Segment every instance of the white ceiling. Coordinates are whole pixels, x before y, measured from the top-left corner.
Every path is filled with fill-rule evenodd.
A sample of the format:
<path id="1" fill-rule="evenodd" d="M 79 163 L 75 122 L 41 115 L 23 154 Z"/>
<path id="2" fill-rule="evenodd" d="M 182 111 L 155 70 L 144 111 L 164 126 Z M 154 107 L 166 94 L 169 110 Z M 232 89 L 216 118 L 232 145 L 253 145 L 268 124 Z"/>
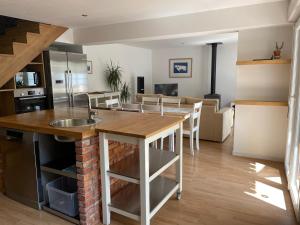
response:
<path id="1" fill-rule="evenodd" d="M 236 43 L 238 40 L 238 32 L 233 32 L 235 33 L 227 33 L 219 34 L 205 35 L 188 37 L 171 39 L 160 40 L 156 40 L 139 42 L 134 42 L 126 43 L 127 45 L 144 48 L 151 49 L 172 48 L 186 47 L 201 46 L 208 44 L 206 43 L 221 42 L 225 44 L 228 43 Z"/>
<path id="2" fill-rule="evenodd" d="M 284 0 L 0 0 L 0 15 L 4 15 L 19 18 L 42 22 L 70 27 L 89 27 L 97 25 L 102 25 L 140 20 L 187 14 L 211 10 L 235 7 L 281 1 L 286 1 Z M 84 18 L 80 15 L 87 13 L 88 17 Z"/>

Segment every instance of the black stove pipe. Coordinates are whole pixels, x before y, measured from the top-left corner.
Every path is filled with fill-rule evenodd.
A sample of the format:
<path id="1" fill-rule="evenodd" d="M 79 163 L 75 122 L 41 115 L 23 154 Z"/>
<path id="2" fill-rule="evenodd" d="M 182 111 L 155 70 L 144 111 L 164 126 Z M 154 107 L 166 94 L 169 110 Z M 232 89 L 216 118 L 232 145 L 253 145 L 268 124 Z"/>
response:
<path id="1" fill-rule="evenodd" d="M 216 74 L 217 58 L 217 48 L 219 44 L 223 44 L 221 42 L 217 42 L 215 43 L 211 43 L 207 44 L 212 46 L 212 53 L 211 70 L 211 93 L 209 94 L 215 94 L 216 92 Z"/>
<path id="2" fill-rule="evenodd" d="M 219 43 L 213 43 L 211 44 L 212 46 L 212 53 L 211 70 L 211 94 L 215 94 L 216 92 L 216 71 L 217 55 L 217 47 Z"/>

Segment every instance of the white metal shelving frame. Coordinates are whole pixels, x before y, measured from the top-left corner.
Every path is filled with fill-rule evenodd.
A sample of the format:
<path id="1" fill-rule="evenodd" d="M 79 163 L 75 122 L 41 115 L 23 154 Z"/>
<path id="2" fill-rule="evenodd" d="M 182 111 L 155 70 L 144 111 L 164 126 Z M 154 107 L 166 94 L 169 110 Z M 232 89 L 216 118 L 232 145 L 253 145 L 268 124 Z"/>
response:
<path id="1" fill-rule="evenodd" d="M 103 224 L 107 225 L 111 223 L 111 211 L 130 218 L 139 221 L 141 225 L 150 225 L 150 220 L 158 211 L 175 193 L 178 200 L 180 199 L 182 190 L 182 162 L 183 148 L 182 150 L 183 126 L 181 122 L 173 126 L 164 129 L 159 133 L 146 138 L 137 138 L 135 137 L 99 132 L 100 158 L 100 167 L 102 191 Z M 116 141 L 124 143 L 135 144 L 139 146 L 139 157 L 134 164 L 129 162 L 124 164 L 129 166 L 118 171 L 118 166 L 110 168 L 109 163 L 109 149 L 108 140 Z M 154 149 L 149 147 L 151 143 L 172 133 L 176 133 L 176 145 L 175 152 Z M 112 198 L 111 199 L 110 186 L 110 177 L 114 177 L 128 182 L 133 183 Z M 160 175 L 173 164 L 176 164 L 176 178 L 173 180 Z M 131 160 L 127 158 L 126 160 Z"/>

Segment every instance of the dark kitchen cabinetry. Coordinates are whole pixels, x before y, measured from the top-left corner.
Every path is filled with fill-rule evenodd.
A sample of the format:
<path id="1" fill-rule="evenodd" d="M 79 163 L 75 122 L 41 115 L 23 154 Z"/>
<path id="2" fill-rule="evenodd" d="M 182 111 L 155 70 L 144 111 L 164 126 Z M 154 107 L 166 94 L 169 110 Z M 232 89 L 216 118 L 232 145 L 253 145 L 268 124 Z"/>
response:
<path id="1" fill-rule="evenodd" d="M 45 75 L 43 54 L 41 53 L 31 62 L 23 68 L 20 72 L 31 71 L 26 75 L 35 77 L 27 77 L 27 78 L 35 81 L 33 82 L 23 82 L 19 80 L 22 75 L 15 76 L 7 82 L 4 86 L 0 87 L 0 103 L 1 101 L 0 110 L 0 116 L 12 115 L 13 114 L 46 109 L 49 108 L 48 99 L 46 95 L 44 95 L 46 87 Z M 36 106 L 37 99 L 31 99 L 38 96 L 39 102 Z M 24 103 L 28 106 L 23 107 Z M 16 106 L 16 100 L 19 105 Z M 22 109 L 19 108 L 22 107 Z"/>
<path id="2" fill-rule="evenodd" d="M 50 213 L 54 214 L 75 224 L 79 224 L 79 217 L 78 215 L 71 217 L 61 212 L 55 210 L 50 207 L 48 195 L 47 184 L 56 180 L 64 177 L 74 180 L 73 183 L 77 181 L 76 168 L 76 163 L 75 142 L 60 142 L 55 139 L 53 135 L 39 134 L 40 163 L 41 176 L 42 184 L 44 195 L 44 203 L 42 208 L 46 211 Z M 77 199 L 77 192 L 76 197 Z"/>

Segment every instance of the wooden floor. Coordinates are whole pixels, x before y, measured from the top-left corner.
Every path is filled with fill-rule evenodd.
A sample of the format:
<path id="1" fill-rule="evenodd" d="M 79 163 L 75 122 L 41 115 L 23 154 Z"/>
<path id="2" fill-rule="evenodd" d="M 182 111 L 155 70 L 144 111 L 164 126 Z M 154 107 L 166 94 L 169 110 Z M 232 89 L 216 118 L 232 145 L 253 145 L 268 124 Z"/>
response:
<path id="1" fill-rule="evenodd" d="M 231 155 L 232 147 L 232 139 L 230 136 L 224 144 L 200 141 L 200 146 L 201 150 L 192 158 L 189 153 L 188 140 L 184 140 L 184 176 L 182 200 L 178 201 L 173 198 L 169 201 L 166 204 L 152 220 L 153 225 L 168 225 L 172 224 L 177 225 L 292 225 L 296 224 L 294 213 L 292 209 L 291 201 L 286 186 L 286 180 L 283 170 L 283 164 L 279 163 L 274 163 L 266 161 L 235 157 Z M 0 195 L 0 225 L 47 225 L 58 225 L 69 224 L 52 215 L 28 208 L 4 197 Z M 120 216 L 113 215 L 112 225 L 136 225 L 138 223 Z M 173 172 L 172 168 L 168 173 L 170 176 Z"/>

